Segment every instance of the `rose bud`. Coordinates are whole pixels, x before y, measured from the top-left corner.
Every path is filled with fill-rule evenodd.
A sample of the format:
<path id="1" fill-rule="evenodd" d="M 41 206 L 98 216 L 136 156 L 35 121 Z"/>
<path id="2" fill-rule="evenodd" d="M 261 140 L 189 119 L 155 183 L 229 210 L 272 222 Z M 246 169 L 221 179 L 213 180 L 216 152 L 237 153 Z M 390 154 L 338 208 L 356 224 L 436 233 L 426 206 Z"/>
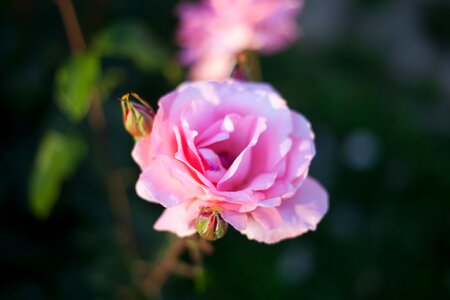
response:
<path id="1" fill-rule="evenodd" d="M 228 227 L 228 223 L 223 220 L 218 211 L 210 208 L 203 208 L 200 212 L 196 220 L 196 229 L 200 236 L 206 240 L 213 241 L 222 238 L 225 234 Z"/>
<path id="2" fill-rule="evenodd" d="M 155 114 L 151 106 L 147 102 L 142 99 L 135 93 L 128 93 L 121 97 L 121 103 L 123 114 L 123 121 L 125 129 L 137 140 L 151 133 Z M 130 96 L 138 100 L 140 104 L 129 100 Z"/>

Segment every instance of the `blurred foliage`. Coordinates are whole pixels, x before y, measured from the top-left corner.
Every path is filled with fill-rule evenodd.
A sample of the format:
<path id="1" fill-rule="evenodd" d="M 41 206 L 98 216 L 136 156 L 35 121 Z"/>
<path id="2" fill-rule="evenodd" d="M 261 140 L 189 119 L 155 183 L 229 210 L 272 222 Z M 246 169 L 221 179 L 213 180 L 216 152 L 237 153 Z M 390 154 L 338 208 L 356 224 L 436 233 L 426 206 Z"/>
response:
<path id="1" fill-rule="evenodd" d="M 94 52 L 105 57 L 115 57 L 129 59 L 139 68 L 143 71 L 153 71 L 162 69 L 169 59 L 169 55 L 166 50 L 161 48 L 158 44 L 150 35 L 143 26 L 136 23 L 124 22 L 122 23 L 113 25 L 102 32 L 95 39 L 94 48 Z"/>
<path id="2" fill-rule="evenodd" d="M 49 131 L 44 137 L 38 149 L 34 167 L 31 176 L 29 191 L 30 195 L 30 205 L 33 213 L 37 218 L 42 219 L 47 218 L 56 200 L 59 196 L 63 181 L 70 177 L 79 161 L 86 153 L 86 146 L 80 138 L 62 134 L 54 131 Z"/>
<path id="3" fill-rule="evenodd" d="M 88 111 L 93 92 L 98 83 L 100 75 L 100 63 L 98 58 L 94 55 L 88 53 L 84 54 L 79 54 L 69 59 L 67 63 L 60 68 L 56 74 L 56 80 L 55 84 L 56 94 L 56 101 L 61 110 L 71 119 L 75 121 L 78 121 L 85 117 Z"/>
<path id="4" fill-rule="evenodd" d="M 317 154 L 310 173 L 324 183 L 330 193 L 330 210 L 316 232 L 272 246 L 254 243 L 231 229 L 223 239 L 214 243 L 215 253 L 205 259 L 204 270 L 199 270 L 195 282 L 172 275 L 163 290 L 163 299 L 287 299 L 450 299 L 450 120 L 448 116 L 450 109 L 450 5 L 447 0 L 388 1 L 384 0 L 306 0 L 300 22 L 304 36 L 284 53 L 261 58 L 262 77 L 276 87 L 292 107 L 303 113 L 311 122 L 316 134 Z M 74 0 L 89 50 L 84 56 L 72 58 L 58 11 L 53 1 L 1 1 L 0 46 L 2 129 L 0 193 L 0 267 L 7 276 L 0 284 L 0 299 L 143 299 L 130 278 L 129 267 L 114 239 L 114 224 L 102 178 L 101 156 L 94 146 L 97 142 L 83 118 L 87 111 L 86 95 L 95 82 L 103 99 L 112 161 L 125 177 L 139 252 L 150 261 L 164 248 L 168 234 L 153 231 L 152 226 L 163 209 L 136 197 L 134 186 L 139 171 L 129 155 L 134 143 L 122 127 L 118 96 L 134 90 L 155 105 L 158 98 L 172 89 L 182 76 L 182 71 L 174 59 L 177 51 L 173 38 L 177 24 L 173 11 L 177 1 L 168 0 L 136 1 Z M 42 216 L 52 207 L 52 212 L 46 220 L 37 220 L 29 208 L 27 184 L 31 178 L 31 190 L 47 190 L 47 196 L 33 201 L 36 212 Z M 55 165 L 52 169 L 40 167 L 39 160 Z M 74 123 L 61 114 L 59 108 L 72 119 L 80 120 Z M 74 137 L 66 132 L 78 132 Z"/>

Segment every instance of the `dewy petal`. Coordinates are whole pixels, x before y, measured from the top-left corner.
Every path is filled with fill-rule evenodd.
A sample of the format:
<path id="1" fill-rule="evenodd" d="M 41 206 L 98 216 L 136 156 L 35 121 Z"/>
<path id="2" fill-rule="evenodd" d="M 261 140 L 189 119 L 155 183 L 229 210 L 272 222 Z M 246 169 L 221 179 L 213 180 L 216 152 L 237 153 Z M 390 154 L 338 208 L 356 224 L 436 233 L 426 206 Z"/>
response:
<path id="1" fill-rule="evenodd" d="M 186 200 L 192 198 L 201 193 L 201 189 L 197 186 L 195 181 L 188 176 L 188 171 L 184 165 L 176 160 L 167 157 L 159 156 L 153 160 L 141 174 L 136 185 L 137 194 L 142 198 L 152 202 L 157 202 L 166 207 L 174 207 Z"/>
<path id="2" fill-rule="evenodd" d="M 273 208 L 259 208 L 254 212 L 248 213 L 249 217 L 246 230 L 240 231 L 250 239 L 252 239 L 270 244 L 278 242 L 284 239 L 295 237 L 304 233 L 309 230 L 314 230 L 319 222 L 328 210 L 328 196 L 324 188 L 314 179 L 308 177 L 302 184 L 294 196 L 288 199 L 284 199 L 279 207 Z"/>
<path id="3" fill-rule="evenodd" d="M 198 201 L 185 201 L 185 202 L 177 206 L 170 208 L 166 208 L 160 217 L 154 225 L 154 229 L 160 231 L 168 231 L 174 233 L 180 237 L 184 237 L 192 235 L 196 232 L 194 223 L 198 212 Z"/>

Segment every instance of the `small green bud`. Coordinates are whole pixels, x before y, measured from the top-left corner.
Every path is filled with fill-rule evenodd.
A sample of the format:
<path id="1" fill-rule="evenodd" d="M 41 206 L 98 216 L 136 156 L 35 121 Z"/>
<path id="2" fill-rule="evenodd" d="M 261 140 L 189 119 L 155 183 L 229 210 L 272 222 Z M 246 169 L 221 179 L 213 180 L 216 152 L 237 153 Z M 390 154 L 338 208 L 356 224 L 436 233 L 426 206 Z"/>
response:
<path id="1" fill-rule="evenodd" d="M 200 212 L 197 218 L 196 223 L 196 229 L 200 236 L 206 240 L 213 241 L 222 238 L 225 234 L 228 227 L 228 223 L 224 221 L 220 215 L 217 210 L 210 208 L 203 208 Z"/>
<path id="2" fill-rule="evenodd" d="M 137 140 L 151 133 L 155 114 L 151 106 L 147 102 L 140 98 L 138 94 L 134 93 L 128 93 L 120 98 L 122 108 L 123 116 L 123 121 L 125 129 Z M 138 100 L 141 104 L 131 101 L 130 101 L 130 96 Z"/>

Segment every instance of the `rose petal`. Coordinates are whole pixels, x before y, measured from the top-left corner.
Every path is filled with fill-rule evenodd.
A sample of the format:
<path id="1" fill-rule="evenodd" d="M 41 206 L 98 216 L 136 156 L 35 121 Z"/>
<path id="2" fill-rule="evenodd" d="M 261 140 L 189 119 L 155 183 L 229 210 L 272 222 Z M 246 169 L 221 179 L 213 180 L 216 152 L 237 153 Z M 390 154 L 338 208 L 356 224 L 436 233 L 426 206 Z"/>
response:
<path id="1" fill-rule="evenodd" d="M 134 147 L 132 151 L 132 157 L 142 170 L 146 168 L 151 162 L 152 161 L 151 148 L 151 135 L 142 138 L 138 141 L 136 142 Z"/>
<path id="2" fill-rule="evenodd" d="M 298 187 L 307 176 L 310 164 L 315 154 L 314 135 L 307 120 L 301 115 L 295 112 L 292 112 L 293 131 L 291 136 L 292 140 L 292 144 L 289 152 L 286 156 L 284 160 L 280 161 L 284 164 L 284 171 L 272 187 L 266 191 L 267 197 L 272 197 L 281 196 L 284 198 L 289 197 Z"/>
<path id="3" fill-rule="evenodd" d="M 266 173 L 260 174 L 253 179 L 252 180 L 244 189 L 245 190 L 258 191 L 262 191 L 267 189 L 271 187 L 274 183 L 277 176 L 277 174 L 272 172 L 273 173 Z"/>
<path id="4" fill-rule="evenodd" d="M 175 155 L 175 158 L 179 161 L 185 164 L 185 166 L 195 173 L 199 180 L 203 184 L 211 189 L 215 190 L 215 186 L 213 184 L 209 179 L 204 176 L 203 172 L 204 172 L 202 163 L 199 157 L 200 162 L 196 162 L 197 158 L 193 159 L 191 154 L 191 160 L 187 158 L 184 150 L 187 147 L 184 141 L 178 128 L 174 126 L 173 130 L 177 140 L 178 150 Z M 191 161 L 195 161 L 197 168 L 192 165 Z"/>
<path id="5" fill-rule="evenodd" d="M 254 160 L 259 162 L 259 164 L 252 167 L 252 174 L 256 174 L 269 171 L 273 171 L 275 167 L 283 157 L 285 157 L 289 150 L 291 143 L 290 139 L 288 135 L 292 130 L 292 123 L 290 111 L 285 102 L 276 92 L 268 90 L 260 90 L 258 98 L 251 101 L 260 106 L 259 108 L 252 107 L 253 111 L 266 119 L 267 129 L 261 136 L 253 151 L 254 155 Z"/>
<path id="6" fill-rule="evenodd" d="M 281 205 L 281 201 L 282 201 L 281 197 L 274 197 L 276 198 L 271 198 L 262 200 L 258 202 L 258 206 L 265 207 L 273 207 Z"/>
<path id="7" fill-rule="evenodd" d="M 218 106 L 221 102 L 221 98 L 218 94 L 214 82 L 195 82 L 189 83 L 181 84 L 173 94 L 176 94 L 176 98 L 170 108 L 170 112 L 168 114 L 168 118 L 172 124 L 178 124 L 181 116 L 182 118 L 189 120 L 190 129 L 200 131 L 207 127 L 217 120 L 217 117 L 214 112 L 214 107 Z M 161 106 L 167 106 L 164 101 Z"/>
<path id="8" fill-rule="evenodd" d="M 176 93 L 173 92 L 163 96 L 159 102 L 159 108 L 155 117 L 152 130 L 151 137 L 151 152 L 155 154 L 157 153 L 160 154 L 173 155 L 176 150 L 176 142 L 175 138 L 173 134 L 167 134 L 167 129 L 171 130 L 173 125 L 168 121 L 168 117 L 171 107 L 176 99 Z M 140 144 L 140 141 L 136 142 Z"/>
<path id="9" fill-rule="evenodd" d="M 271 199 L 266 203 L 264 201 L 265 197 L 264 192 L 258 192 L 267 188 L 274 184 L 277 173 L 267 173 L 265 174 L 260 174 L 245 186 L 239 190 L 234 192 L 230 191 L 215 191 L 214 193 L 217 198 L 221 199 L 225 202 L 243 205 L 246 206 L 238 211 L 247 211 L 255 209 L 258 206 L 272 206 L 279 205 L 280 200 L 277 202 Z"/>
<path id="10" fill-rule="evenodd" d="M 235 123 L 237 119 L 241 119 L 241 117 L 235 114 L 227 114 L 224 118 L 205 128 L 196 140 L 197 147 L 202 148 L 221 142 L 230 138 L 230 133 L 234 131 L 236 127 Z"/>
<path id="11" fill-rule="evenodd" d="M 284 180 L 293 184 L 294 188 L 297 188 L 307 175 L 310 164 L 315 154 L 314 135 L 311 129 L 310 123 L 301 115 L 295 112 L 292 112 L 293 128 L 293 134 L 292 134 L 294 141 L 290 152 L 287 157 L 286 163 L 287 167 L 285 177 L 284 175 Z"/>
<path id="12" fill-rule="evenodd" d="M 228 210 L 223 210 L 225 211 L 220 212 L 220 214 L 225 221 L 231 225 L 237 230 L 240 231 L 245 230 L 246 226 L 247 228 L 247 223 L 248 219 L 247 214 Z"/>
<path id="13" fill-rule="evenodd" d="M 252 160 L 251 155 L 252 157 L 251 149 L 257 144 L 259 136 L 265 131 L 267 127 L 264 118 L 257 118 L 253 128 L 252 134 L 248 144 L 244 149 L 234 161 L 225 174 L 222 179 L 218 182 L 217 186 L 218 190 L 230 190 L 243 183 L 245 179 L 248 174 L 251 164 Z"/>
<path id="14" fill-rule="evenodd" d="M 292 118 L 293 124 L 293 128 L 292 135 L 299 138 L 303 138 L 307 139 L 314 140 L 314 134 L 312 131 L 310 122 L 301 114 L 295 111 L 291 111 Z"/>
<path id="15" fill-rule="evenodd" d="M 191 177 L 188 176 L 188 172 L 184 166 L 176 160 L 161 156 L 155 158 L 141 174 L 136 185 L 136 189 L 137 193 L 140 197 L 152 202 L 157 202 L 166 207 L 173 207 L 181 203 L 186 200 L 194 197 L 202 191 L 196 184 Z"/>
<path id="16" fill-rule="evenodd" d="M 304 233 L 309 230 L 314 230 L 319 222 L 325 214 L 328 208 L 328 196 L 324 188 L 314 179 L 308 177 L 302 184 L 295 195 L 288 199 L 283 200 L 280 206 L 275 208 L 259 208 L 250 213 L 246 229 L 241 231 L 244 234 L 250 239 L 254 239 L 258 241 L 270 244 L 275 243 L 281 240 L 295 237 Z"/>
<path id="17" fill-rule="evenodd" d="M 281 215 L 277 208 L 273 207 L 265 208 L 260 207 L 251 212 L 251 216 L 266 230 L 271 230 L 279 227 L 283 225 L 283 220 Z"/>
<path id="18" fill-rule="evenodd" d="M 154 225 L 154 229 L 158 231 L 168 231 L 176 234 L 180 237 L 184 237 L 192 235 L 196 232 L 195 225 L 195 219 L 198 212 L 198 206 L 196 205 L 196 201 L 187 201 L 179 205 L 171 208 L 166 208 L 160 217 Z"/>
<path id="19" fill-rule="evenodd" d="M 188 159 L 191 166 L 199 171 L 203 171 L 201 160 L 198 154 L 197 149 L 194 142 L 195 137 L 198 135 L 198 131 L 190 130 L 189 123 L 184 119 L 182 119 L 181 126 L 182 136 L 179 141 L 177 138 L 178 148 L 178 152 L 182 151 Z"/>
<path id="20" fill-rule="evenodd" d="M 206 148 L 202 148 L 198 150 L 198 151 L 202 158 L 203 163 L 203 167 L 205 171 L 205 175 L 211 182 L 215 183 L 219 181 L 223 176 L 226 172 L 226 170 L 222 165 L 220 158 L 215 152 L 210 149 Z"/>

